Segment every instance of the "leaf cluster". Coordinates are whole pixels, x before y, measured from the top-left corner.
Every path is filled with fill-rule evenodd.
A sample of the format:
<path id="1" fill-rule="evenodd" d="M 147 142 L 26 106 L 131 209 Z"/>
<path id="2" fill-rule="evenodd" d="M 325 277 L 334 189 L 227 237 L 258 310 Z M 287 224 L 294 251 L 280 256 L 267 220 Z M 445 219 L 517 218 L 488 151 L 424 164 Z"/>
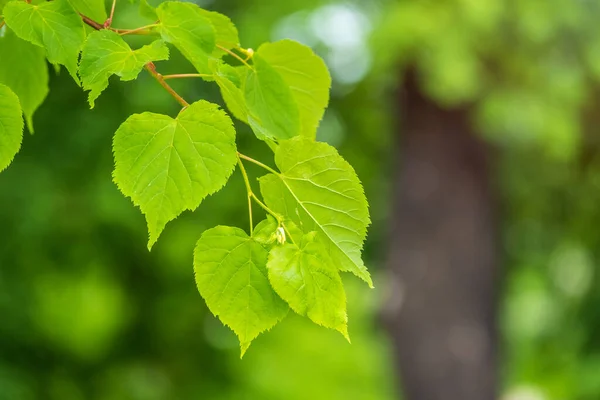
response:
<path id="1" fill-rule="evenodd" d="M 130 116 L 118 127 L 113 140 L 115 167 L 112 175 L 117 186 L 145 215 L 149 233 L 148 249 L 156 243 L 167 224 L 185 211 L 197 209 L 205 197 L 221 190 L 237 167 L 245 180 L 250 221 L 249 231 L 221 225 L 203 232 L 194 251 L 194 268 L 197 286 L 209 309 L 238 335 L 243 355 L 254 338 L 283 319 L 290 309 L 325 327 L 338 330 L 348 339 L 346 297 L 340 271 L 351 272 L 372 286 L 371 278 L 360 256 L 370 221 L 367 202 L 360 182 L 352 167 L 330 145 L 316 141 L 316 132 L 328 104 L 331 79 L 325 63 L 310 48 L 289 39 L 262 45 L 255 51 L 241 47 L 237 29 L 228 17 L 188 2 L 168 1 L 155 8 L 142 0 L 139 13 L 156 20 L 153 24 L 132 29 L 118 29 L 111 27 L 117 1 L 108 14 L 102 1 L 59 0 L 37 3 L 15 0 L 0 5 L 5 32 L 0 41 L 0 171 L 7 167 L 20 148 L 25 120 L 33 133 L 33 115 L 48 93 L 48 63 L 65 67 L 77 85 L 89 92 L 88 101 L 92 108 L 114 74 L 124 81 L 135 80 L 144 68 L 183 108 L 174 116 L 146 112 Z M 217 84 L 229 113 L 204 99 L 189 103 L 167 83 L 171 79 L 198 78 Z M 275 168 L 237 151 L 235 126 L 229 114 L 250 126 L 256 137 L 272 148 Z M 172 51 L 179 51 L 196 70 L 190 74 L 161 75 L 154 64 L 168 60 Z M 250 163 L 266 171 L 259 180 L 260 191 L 255 193 L 244 163 Z M 152 37 L 152 42 L 132 50 L 126 36 L 135 34 Z M 253 205 L 265 211 L 265 219 L 254 225 Z"/>

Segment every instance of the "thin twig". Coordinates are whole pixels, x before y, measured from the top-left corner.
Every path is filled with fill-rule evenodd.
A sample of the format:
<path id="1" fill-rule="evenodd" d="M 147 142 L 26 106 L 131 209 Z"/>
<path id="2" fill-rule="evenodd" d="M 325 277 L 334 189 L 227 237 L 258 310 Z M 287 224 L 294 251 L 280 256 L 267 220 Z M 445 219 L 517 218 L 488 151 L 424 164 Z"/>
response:
<path id="1" fill-rule="evenodd" d="M 238 156 L 241 158 L 251 162 L 274 174 L 279 176 L 279 173 L 272 168 L 266 165 L 261 162 L 254 159 L 243 154 L 238 152 Z"/>
<path id="2" fill-rule="evenodd" d="M 169 85 L 165 81 L 162 75 L 156 71 L 156 68 L 153 62 L 148 62 L 144 67 L 159 83 L 165 89 L 181 104 L 184 108 L 189 106 L 189 103 L 184 99 Z"/>
<path id="3" fill-rule="evenodd" d="M 133 29 L 119 29 L 110 27 L 106 27 L 83 14 L 79 13 L 84 23 L 97 30 L 107 29 L 115 32 L 121 35 L 135 34 L 142 35 L 148 35 L 154 33 L 150 28 L 160 25 L 156 23 L 148 25 Z"/>
<path id="4" fill-rule="evenodd" d="M 252 201 L 252 197 L 253 195 L 252 190 L 248 176 L 244 166 L 238 154 L 237 158 L 239 167 L 243 177 L 246 188 L 248 201 L 249 218 L 250 230 L 250 235 L 254 234 L 253 233 L 253 224 Z"/>
<path id="5" fill-rule="evenodd" d="M 111 29 L 121 35 L 135 34 L 142 35 L 149 35 L 155 32 L 150 29 L 157 26 L 160 24 L 154 23 L 156 24 L 152 24 L 133 29 Z"/>
<path id="6" fill-rule="evenodd" d="M 251 65 L 247 63 L 247 61 L 242 58 L 238 55 L 232 51 L 218 44 L 215 46 L 223 51 L 224 51 L 238 60 L 251 69 L 254 69 Z"/>
<path id="7" fill-rule="evenodd" d="M 161 74 L 156 71 L 156 68 L 153 62 L 148 62 L 144 67 L 157 81 L 167 91 L 185 108 L 189 106 L 189 103 L 178 94 L 171 86 L 167 84 L 164 78 Z M 105 27 L 97 22 L 86 16 L 80 13 L 82 20 L 88 25 L 92 27 L 97 30 L 105 29 Z M 119 31 L 111 28 L 106 28 L 115 31 Z"/>
<path id="8" fill-rule="evenodd" d="M 186 78 L 199 78 L 208 77 L 212 77 L 215 75 L 209 74 L 202 74 L 191 73 L 187 74 L 180 74 L 162 75 L 165 80 L 169 79 Z"/>

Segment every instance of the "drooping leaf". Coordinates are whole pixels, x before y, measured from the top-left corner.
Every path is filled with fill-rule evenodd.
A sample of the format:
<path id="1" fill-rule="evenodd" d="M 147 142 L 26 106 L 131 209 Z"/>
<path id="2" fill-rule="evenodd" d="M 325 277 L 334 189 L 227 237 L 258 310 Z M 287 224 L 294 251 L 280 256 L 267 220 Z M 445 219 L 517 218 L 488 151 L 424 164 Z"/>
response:
<path id="1" fill-rule="evenodd" d="M 268 174 L 260 179 L 261 192 L 267 205 L 295 223 L 306 233 L 315 231 L 339 269 L 353 273 L 372 286 L 372 280 L 361 258 L 362 247 L 370 221 L 367 201 L 361 184 L 352 167 L 339 155 L 335 149 L 327 144 L 313 141 L 303 137 L 298 137 L 280 143 L 275 153 L 275 160 L 281 174 Z"/>
<path id="2" fill-rule="evenodd" d="M 80 17 L 66 0 L 57 0 L 36 5 L 20 1 L 12 1 L 6 5 L 3 12 L 7 24 L 20 38 L 28 41 L 38 46 L 44 47 L 46 51 L 46 56 L 51 63 L 64 65 L 78 84 L 79 80 L 77 73 L 77 66 L 80 49 L 85 39 L 85 31 L 83 23 Z"/>
<path id="3" fill-rule="evenodd" d="M 242 230 L 238 228 L 220 226 L 205 231 L 197 244 L 194 254 L 194 267 L 197 286 L 210 311 L 234 331 L 240 340 L 242 357 L 252 341 L 262 332 L 271 328 L 287 314 L 288 307 L 277 295 L 269 283 L 266 268 L 268 252 L 261 244 L 251 238 Z"/>
<path id="4" fill-rule="evenodd" d="M 19 151 L 22 141 L 24 125 L 19 99 L 15 93 L 7 86 L 0 84 L 0 171 L 3 171 L 12 161 L 14 157 Z"/>
<path id="5" fill-rule="evenodd" d="M 223 98 L 230 112 L 238 119 L 247 123 L 248 119 L 248 112 L 243 91 L 243 86 L 248 70 L 246 67 L 233 67 L 223 63 L 219 63 L 217 68 L 214 71 L 214 77 L 215 81 L 219 87 Z"/>
<path id="6" fill-rule="evenodd" d="M 261 45 L 257 52 L 283 79 L 290 88 L 294 99 L 298 107 L 300 119 L 300 130 L 302 135 L 311 139 L 315 139 L 317 129 L 329 101 L 329 92 L 331 85 L 331 77 L 324 61 L 319 57 L 308 47 L 292 40 L 284 40 L 273 43 L 268 43 Z"/>
<path id="7" fill-rule="evenodd" d="M 169 116 L 147 112 L 131 116 L 120 126 L 115 135 L 113 146 L 115 161 L 114 180 L 125 195 L 131 197 L 135 205 L 139 206 L 146 217 L 149 231 L 149 249 L 154 244 L 167 223 L 175 218 L 187 209 L 192 210 L 196 209 L 205 197 L 221 189 L 233 171 L 236 161 L 235 132 L 230 118 L 214 104 L 204 101 L 198 101 L 186 108 L 174 119 Z"/>
<path id="8" fill-rule="evenodd" d="M 209 63 L 210 55 L 215 50 L 216 36 L 215 29 L 209 19 L 205 16 L 205 12 L 196 5 L 191 3 L 167 1 L 161 4 L 157 9 L 157 14 L 160 20 L 159 30 L 164 40 L 172 44 L 189 60 L 199 73 L 210 73 Z"/>
<path id="9" fill-rule="evenodd" d="M 134 80 L 147 62 L 168 59 L 169 55 L 168 49 L 162 40 L 157 40 L 136 50 L 132 50 L 119 34 L 108 30 L 101 30 L 90 33 L 83 47 L 79 70 L 84 89 L 89 90 L 89 104 L 93 109 L 95 100 L 108 85 L 108 78 L 114 74 L 120 77 L 122 81 Z"/>
<path id="10" fill-rule="evenodd" d="M 349 340 L 347 329 L 346 298 L 344 288 L 336 266 L 329 256 L 322 243 L 314 240 L 316 232 L 311 232 L 303 237 L 302 241 L 299 245 L 288 243 L 281 246 L 274 246 L 270 251 L 267 265 L 269 280 L 279 296 L 286 301 L 293 310 L 300 315 L 307 316 L 314 322 L 320 325 L 337 330 Z"/>
<path id="11" fill-rule="evenodd" d="M 90 18 L 95 21 L 100 22 L 104 22 L 108 17 L 104 0 L 68 0 L 72 7 L 78 12 Z"/>
<path id="12" fill-rule="evenodd" d="M 272 139 L 287 139 L 300 134 L 300 121 L 298 108 L 292 95 L 291 89 L 273 67 L 268 64 L 260 55 L 255 54 L 253 58 L 254 64 L 254 69 L 248 73 L 244 89 L 244 94 L 248 110 L 248 122 L 259 139 L 267 138 Z"/>
<path id="13" fill-rule="evenodd" d="M 216 44 L 227 49 L 231 49 L 239 45 L 239 38 L 237 29 L 230 19 L 226 16 L 217 12 L 200 9 L 201 13 L 212 23 L 215 31 L 215 40 Z M 219 57 L 227 53 L 218 47 L 213 50 L 213 55 Z"/>
<path id="14" fill-rule="evenodd" d="M 8 86 L 19 98 L 25 119 L 29 130 L 33 133 L 33 127 L 32 118 L 34 113 L 44 100 L 48 93 L 48 83 L 49 77 L 47 64 L 43 49 L 17 37 L 12 30 L 8 30 L 5 36 L 0 38 L 0 83 Z"/>

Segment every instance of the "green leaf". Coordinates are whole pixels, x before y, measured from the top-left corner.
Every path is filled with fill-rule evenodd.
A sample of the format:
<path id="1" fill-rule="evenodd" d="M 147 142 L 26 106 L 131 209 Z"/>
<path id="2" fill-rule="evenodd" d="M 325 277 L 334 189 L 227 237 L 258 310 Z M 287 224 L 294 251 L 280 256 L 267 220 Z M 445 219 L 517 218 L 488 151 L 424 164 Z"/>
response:
<path id="1" fill-rule="evenodd" d="M 262 44 L 257 52 L 283 79 L 290 88 L 300 114 L 300 131 L 302 135 L 312 139 L 316 137 L 317 129 L 329 102 L 329 90 L 331 86 L 331 77 L 323 59 L 316 55 L 309 47 L 292 40 L 282 40 L 278 42 Z"/>
<path id="2" fill-rule="evenodd" d="M 22 140 L 24 126 L 21 107 L 17 95 L 7 86 L 0 84 L 0 171 L 3 171 L 12 161 L 14 157 L 18 152 L 20 148 Z"/>
<path id="3" fill-rule="evenodd" d="M 248 122 L 259 139 L 287 139 L 300 134 L 300 126 L 299 111 L 288 85 L 272 66 L 256 53 L 253 57 L 254 69 L 248 73 L 244 89 L 245 100 L 249 111 Z"/>
<path id="4" fill-rule="evenodd" d="M 370 221 L 367 201 L 361 184 L 352 167 L 339 155 L 335 149 L 327 144 L 313 141 L 303 137 L 299 137 L 286 141 L 282 141 L 275 152 L 275 160 L 281 174 L 268 174 L 260 179 L 261 192 L 267 205 L 276 212 L 291 220 L 306 233 L 316 231 L 331 257 L 341 270 L 350 271 L 372 286 L 372 280 L 361 258 L 362 247 Z"/>
<path id="5" fill-rule="evenodd" d="M 32 117 L 37 108 L 42 104 L 48 93 L 48 82 L 49 78 L 48 69 L 45 56 L 43 49 L 17 37 L 12 30 L 8 30 L 5 36 L 0 38 L 0 83 L 8 86 L 19 98 L 29 131 L 33 133 L 33 128 Z"/>
<path id="6" fill-rule="evenodd" d="M 104 0 L 68 0 L 72 7 L 78 12 L 90 18 L 95 21 L 102 23 L 107 20 L 108 16 L 106 11 L 105 2 Z"/>
<path id="7" fill-rule="evenodd" d="M 248 112 L 243 92 L 242 86 L 248 72 L 247 67 L 233 67 L 223 63 L 220 63 L 213 73 L 215 81 L 219 87 L 224 101 L 232 115 L 243 122 L 248 122 Z"/>
<path id="8" fill-rule="evenodd" d="M 216 44 L 227 49 L 231 49 L 235 47 L 239 46 L 239 38 L 237 29 L 230 19 L 226 16 L 217 12 L 200 9 L 201 13 L 211 22 L 214 28 L 216 37 Z M 221 49 L 215 48 L 212 55 L 219 57 L 227 53 Z"/>
<path id="9" fill-rule="evenodd" d="M 83 47 L 79 71 L 82 80 L 84 89 L 90 90 L 89 99 L 90 106 L 94 108 L 94 101 L 108 85 L 108 78 L 115 73 L 124 81 L 135 80 L 145 64 L 151 61 L 164 60 L 168 59 L 169 55 L 168 49 L 162 40 L 158 40 L 137 50 L 132 50 L 128 44 L 117 33 L 107 30 L 101 30 L 90 33 Z"/>
<path id="10" fill-rule="evenodd" d="M 174 119 L 168 116 L 146 112 L 132 115 L 120 126 L 115 135 L 113 146 L 115 161 L 114 180 L 125 195 L 132 198 L 135 205 L 139 206 L 146 217 L 149 231 L 149 250 L 155 242 L 166 224 L 187 209 L 195 210 L 206 196 L 216 192 L 222 188 L 233 171 L 236 161 L 235 132 L 230 118 L 214 104 L 204 101 L 198 101 L 186 108 Z"/>
<path id="11" fill-rule="evenodd" d="M 264 245 L 270 245 L 274 243 L 276 239 L 275 233 L 278 227 L 278 223 L 272 216 L 268 215 L 266 219 L 257 224 L 252 233 L 252 238 L 256 241 Z"/>
<path id="12" fill-rule="evenodd" d="M 314 240 L 316 232 L 312 232 L 304 236 L 300 245 L 288 244 L 273 247 L 270 252 L 267 265 L 269 280 L 278 295 L 287 302 L 292 309 L 300 315 L 307 316 L 314 322 L 320 325 L 337 330 L 350 342 L 347 329 L 346 298 L 342 281 L 334 263 L 321 243 Z"/>
<path id="13" fill-rule="evenodd" d="M 210 20 L 205 16 L 205 11 L 201 9 L 195 4 L 169 1 L 161 4 L 157 9 L 157 14 L 160 20 L 160 24 L 158 28 L 164 40 L 172 44 L 189 60 L 199 73 L 207 74 L 211 72 L 209 66 L 210 55 L 215 49 L 216 36 L 214 27 Z"/>
<path id="14" fill-rule="evenodd" d="M 4 14 L 7 25 L 21 38 L 46 49 L 46 56 L 51 63 L 64 65 L 78 84 L 79 80 L 77 73 L 77 66 L 80 49 L 85 39 L 85 31 L 83 23 L 80 17 L 72 8 L 66 0 L 56 0 L 38 5 L 33 5 L 20 1 L 13 1 L 7 4 L 4 9 Z"/>
<path id="15" fill-rule="evenodd" d="M 146 18 L 154 21 L 158 20 L 158 16 L 156 10 L 156 8 L 150 5 L 147 0 L 140 0 L 139 7 L 139 11 L 140 15 Z"/>
<path id="16" fill-rule="evenodd" d="M 6 4 L 10 1 L 12 0 L 0 0 L 0 14 L 2 14 L 3 9 Z"/>
<path id="17" fill-rule="evenodd" d="M 210 311 L 234 331 L 240 340 L 242 357 L 252 341 L 262 332 L 271 328 L 287 314 L 288 307 L 275 293 L 268 280 L 266 267 L 268 252 L 261 244 L 252 239 L 242 230 L 238 228 L 220 226 L 205 231 L 197 244 L 194 254 L 194 267 L 197 286 Z"/>
<path id="18" fill-rule="evenodd" d="M 302 135 L 312 139 L 316 138 L 316 132 L 325 110 L 329 102 L 329 92 L 331 85 L 331 78 L 325 62 L 308 47 L 292 40 L 283 40 L 273 43 L 268 43 L 261 45 L 257 52 L 283 79 L 290 88 L 293 97 L 298 107 L 300 118 L 300 130 Z"/>

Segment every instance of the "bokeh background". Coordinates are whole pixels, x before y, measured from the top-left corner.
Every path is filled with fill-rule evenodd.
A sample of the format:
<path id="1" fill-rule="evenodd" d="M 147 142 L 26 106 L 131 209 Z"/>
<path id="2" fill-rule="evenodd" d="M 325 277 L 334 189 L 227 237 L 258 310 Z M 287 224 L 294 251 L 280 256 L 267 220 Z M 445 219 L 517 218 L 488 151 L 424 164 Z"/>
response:
<path id="1" fill-rule="evenodd" d="M 0 400 L 160 400 L 165 399 L 482 400 L 497 397 L 506 400 L 591 400 L 600 398 L 600 157 L 600 3 L 596 0 L 285 0 L 206 0 L 197 4 L 229 15 L 240 30 L 243 46 L 256 48 L 261 42 L 291 37 L 310 46 L 326 60 L 333 77 L 332 100 L 317 136 L 337 147 L 363 180 L 373 220 L 363 256 L 375 279 L 374 291 L 351 276 L 344 277 L 348 292 L 351 346 L 338 334 L 291 315 L 271 331 L 257 338 L 241 362 L 236 338 L 209 313 L 194 284 L 192 265 L 193 246 L 203 231 L 218 224 L 247 226 L 244 185 L 237 171 L 225 189 L 169 224 L 151 254 L 146 249 L 147 232 L 142 214 L 113 185 L 111 142 L 114 131 L 132 113 L 146 111 L 175 114 L 178 105 L 145 73 L 136 82 L 114 82 L 89 111 L 85 95 L 64 71 L 52 76 L 50 94 L 35 116 L 36 135 L 28 135 L 13 165 L 0 174 Z M 203 98 L 223 104 L 215 85 L 180 79 L 172 84 L 188 100 Z M 129 28 L 145 24 L 134 3 L 118 0 L 115 27 Z M 238 143 L 243 152 L 264 160 L 270 151 L 239 123 Z M 193 72 L 191 66 L 173 50 L 171 61 L 156 63 L 162 73 Z M 135 46 L 147 39 L 129 38 Z"/>

